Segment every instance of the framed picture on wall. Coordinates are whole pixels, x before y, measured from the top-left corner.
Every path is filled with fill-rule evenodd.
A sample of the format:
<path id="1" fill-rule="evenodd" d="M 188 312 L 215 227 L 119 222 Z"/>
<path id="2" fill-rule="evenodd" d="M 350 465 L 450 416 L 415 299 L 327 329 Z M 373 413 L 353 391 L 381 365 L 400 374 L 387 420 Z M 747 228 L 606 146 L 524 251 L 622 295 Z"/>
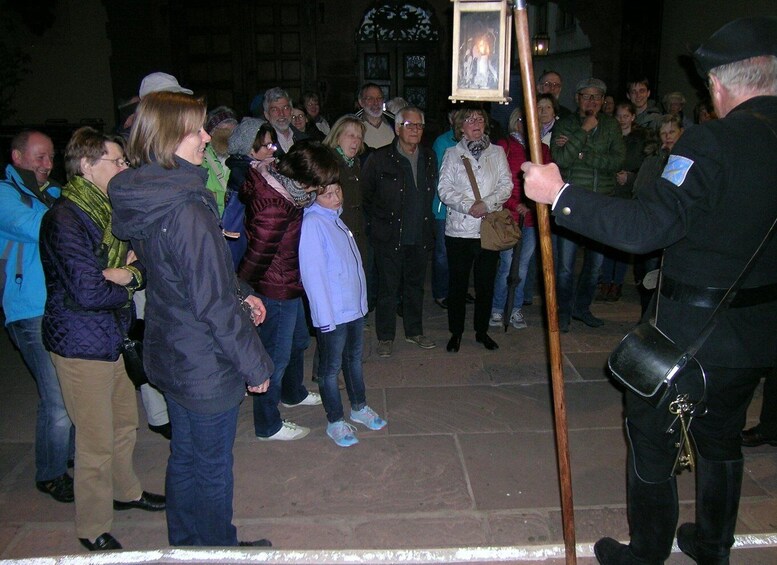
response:
<path id="1" fill-rule="evenodd" d="M 390 80 L 391 77 L 389 68 L 390 64 L 389 54 L 385 53 L 369 53 L 364 55 L 364 75 L 366 80 Z"/>
<path id="2" fill-rule="evenodd" d="M 427 78 L 427 59 L 425 54 L 406 54 L 404 57 L 404 76 L 406 79 L 415 78 Z"/>
<path id="3" fill-rule="evenodd" d="M 504 103 L 509 102 L 510 42 L 512 15 L 504 2 L 485 1 L 481 2 L 455 2 L 454 7 L 452 93 L 450 99 L 455 100 L 491 101 Z"/>

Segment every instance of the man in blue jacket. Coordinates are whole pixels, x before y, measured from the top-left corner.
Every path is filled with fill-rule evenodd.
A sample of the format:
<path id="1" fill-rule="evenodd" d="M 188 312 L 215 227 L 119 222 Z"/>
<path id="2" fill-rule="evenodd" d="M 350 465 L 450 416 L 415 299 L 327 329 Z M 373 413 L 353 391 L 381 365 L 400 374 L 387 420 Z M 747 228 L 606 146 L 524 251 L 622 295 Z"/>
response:
<path id="1" fill-rule="evenodd" d="M 73 427 L 65 408 L 57 375 L 48 353 L 42 343 L 41 324 L 46 298 L 45 280 L 40 258 L 38 242 L 42 217 L 60 194 L 60 188 L 49 181 L 49 175 L 53 166 L 54 152 L 53 143 L 49 137 L 37 131 L 22 131 L 11 141 L 11 165 L 6 166 L 6 178 L 0 181 L 0 250 L 3 269 L 3 305 L 6 326 L 12 340 L 20 351 L 25 362 L 36 381 L 39 397 L 36 427 L 36 487 L 59 502 L 74 502 L 73 481 L 67 471 L 67 464 L 71 449 Z"/>

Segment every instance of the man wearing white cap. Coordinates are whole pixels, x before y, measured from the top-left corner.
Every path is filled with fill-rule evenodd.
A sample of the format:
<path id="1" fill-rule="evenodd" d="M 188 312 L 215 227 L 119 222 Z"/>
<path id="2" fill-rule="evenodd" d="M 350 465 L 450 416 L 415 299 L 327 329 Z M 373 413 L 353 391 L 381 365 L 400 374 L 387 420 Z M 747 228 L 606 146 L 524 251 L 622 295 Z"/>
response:
<path id="1" fill-rule="evenodd" d="M 744 468 L 740 431 L 745 424 L 747 408 L 759 380 L 777 365 L 774 329 L 777 325 L 777 237 L 769 239 L 777 214 L 777 161 L 777 17 L 753 17 L 737 19 L 718 30 L 693 53 L 700 73 L 708 82 L 711 96 L 719 119 L 689 129 L 674 146 L 665 169 L 651 190 L 634 200 L 604 197 L 563 182 L 555 165 L 524 164 L 526 195 L 538 202 L 552 204 L 557 224 L 628 252 L 641 253 L 665 247 L 654 325 L 684 351 L 697 342 L 716 309 L 761 244 L 763 248 L 733 300 L 715 320 L 714 328 L 694 356 L 706 373 L 706 401 L 688 426 L 696 451 L 696 521 L 681 525 L 676 534 L 679 548 L 699 564 L 728 564 L 734 536 Z M 655 408 L 636 393 L 627 390 L 625 408 L 629 452 L 627 481 L 630 542 L 627 546 L 611 538 L 601 538 L 593 547 L 601 564 L 659 564 L 669 557 L 678 517 L 678 496 L 674 469 L 681 432 L 665 403 Z M 689 381 L 678 377 L 669 398 L 673 401 Z"/>

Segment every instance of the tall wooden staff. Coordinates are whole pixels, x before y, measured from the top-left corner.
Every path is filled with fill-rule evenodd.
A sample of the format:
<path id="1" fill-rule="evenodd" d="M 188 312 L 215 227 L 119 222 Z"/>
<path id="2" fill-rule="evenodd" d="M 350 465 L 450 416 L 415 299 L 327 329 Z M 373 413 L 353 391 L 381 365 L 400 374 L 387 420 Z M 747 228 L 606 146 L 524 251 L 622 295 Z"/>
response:
<path id="1" fill-rule="evenodd" d="M 536 204 L 545 291 L 545 300 L 548 323 L 551 372 L 555 419 L 555 432 L 557 451 L 557 458 L 560 480 L 562 518 L 566 558 L 567 565 L 576 565 L 574 514 L 571 471 L 569 453 L 565 397 L 560 340 L 558 322 L 556 288 L 550 229 L 548 205 Z M 526 123 L 528 127 L 528 140 L 532 162 L 542 164 L 541 138 L 536 103 L 536 94 L 529 33 L 526 0 L 516 0 L 512 2 L 525 106 Z"/>

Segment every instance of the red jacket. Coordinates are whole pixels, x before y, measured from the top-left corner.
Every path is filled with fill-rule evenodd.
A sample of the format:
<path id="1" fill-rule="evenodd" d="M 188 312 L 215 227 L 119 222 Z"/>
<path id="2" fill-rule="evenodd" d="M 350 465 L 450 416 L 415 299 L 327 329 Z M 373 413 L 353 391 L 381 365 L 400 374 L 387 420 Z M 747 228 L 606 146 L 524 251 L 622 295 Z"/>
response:
<path id="1" fill-rule="evenodd" d="M 503 206 L 510 211 L 516 221 L 520 221 L 517 207 L 519 203 L 523 203 L 533 210 L 535 206 L 534 202 L 525 197 L 523 190 L 523 173 L 520 167 L 528 159 L 526 148 L 512 136 L 508 136 L 508 139 L 499 139 L 496 143 L 504 149 L 513 178 L 513 189 L 510 197 Z M 535 227 L 534 212 L 531 211 L 524 216 L 523 227 Z M 551 157 L 548 145 L 542 144 L 543 163 L 547 163 L 551 162 Z"/>
<path id="2" fill-rule="evenodd" d="M 287 300 L 301 297 L 303 292 L 300 273 L 298 251 L 303 211 L 270 184 L 256 168 L 250 167 L 246 180 L 239 192 L 239 198 L 246 204 L 245 219 L 248 248 L 238 268 L 238 276 L 247 282 L 260 294 L 276 300 Z"/>

